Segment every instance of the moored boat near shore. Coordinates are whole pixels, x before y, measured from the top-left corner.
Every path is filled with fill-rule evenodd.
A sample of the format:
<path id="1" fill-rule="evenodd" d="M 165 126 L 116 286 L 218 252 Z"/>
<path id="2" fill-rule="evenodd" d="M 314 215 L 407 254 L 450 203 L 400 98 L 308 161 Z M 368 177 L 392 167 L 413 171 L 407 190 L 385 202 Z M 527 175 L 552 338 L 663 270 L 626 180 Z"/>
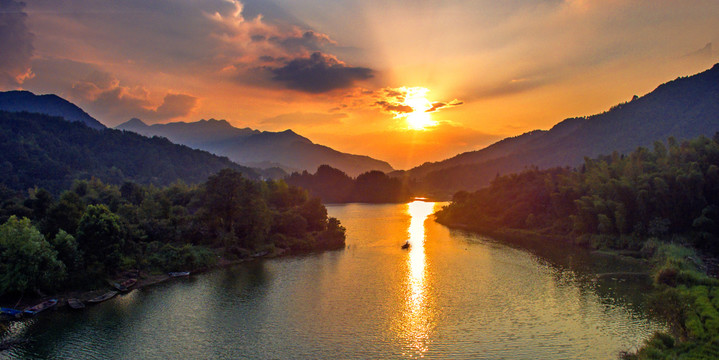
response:
<path id="1" fill-rule="evenodd" d="M 24 313 L 22 310 L 19 310 L 11 308 L 2 307 L 1 309 L 0 307 L 0 314 L 4 314 L 16 319 L 22 317 Z"/>
<path id="2" fill-rule="evenodd" d="M 30 315 L 35 315 L 56 305 L 57 305 L 58 301 L 57 299 L 51 299 L 46 301 L 45 301 L 36 305 L 25 309 L 23 313 Z"/>
<path id="3" fill-rule="evenodd" d="M 80 310 L 78 309 L 83 309 L 85 308 L 85 304 L 80 300 L 76 298 L 71 298 L 67 300 L 68 306 L 73 309 Z"/>
<path id="4" fill-rule="evenodd" d="M 133 278 L 131 278 L 120 283 L 121 286 L 125 287 L 126 290 L 128 290 L 132 287 L 137 283 L 137 279 Z"/>
<path id="5" fill-rule="evenodd" d="M 91 299 L 86 302 L 90 303 L 99 303 L 107 300 L 113 297 L 118 294 L 118 291 L 111 291 L 104 293 L 104 294 Z"/>
<path id="6" fill-rule="evenodd" d="M 190 272 L 170 272 L 167 274 L 171 277 L 178 277 L 189 276 L 190 274 Z"/>
<path id="7" fill-rule="evenodd" d="M 124 286 L 119 283 L 115 282 L 110 284 L 113 286 L 112 287 L 116 289 L 121 292 L 126 292 L 129 290 Z"/>

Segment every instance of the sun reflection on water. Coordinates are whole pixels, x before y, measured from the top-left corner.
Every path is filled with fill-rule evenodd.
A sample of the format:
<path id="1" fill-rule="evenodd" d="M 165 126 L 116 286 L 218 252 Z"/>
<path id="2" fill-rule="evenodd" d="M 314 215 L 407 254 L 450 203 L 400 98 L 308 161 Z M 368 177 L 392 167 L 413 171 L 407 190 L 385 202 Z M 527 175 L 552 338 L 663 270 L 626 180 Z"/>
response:
<path id="1" fill-rule="evenodd" d="M 427 217 L 433 213 L 435 203 L 419 201 L 415 201 L 408 204 L 407 212 L 410 216 L 410 224 L 408 228 L 410 248 L 407 260 L 407 287 L 405 294 L 405 310 L 403 316 L 402 336 L 407 343 L 410 351 L 406 356 L 411 356 L 415 355 L 421 357 L 428 349 L 428 343 L 431 320 L 427 302 L 425 243 L 425 229 L 424 224 Z"/>

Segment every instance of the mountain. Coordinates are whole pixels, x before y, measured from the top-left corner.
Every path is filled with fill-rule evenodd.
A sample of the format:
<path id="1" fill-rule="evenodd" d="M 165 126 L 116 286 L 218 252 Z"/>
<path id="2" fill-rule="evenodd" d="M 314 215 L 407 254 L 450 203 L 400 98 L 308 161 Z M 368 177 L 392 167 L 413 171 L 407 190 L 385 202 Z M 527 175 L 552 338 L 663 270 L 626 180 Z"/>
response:
<path id="1" fill-rule="evenodd" d="M 36 113 L 0 111 L 0 184 L 17 191 L 24 191 L 35 186 L 44 188 L 56 193 L 69 188 L 74 180 L 95 177 L 107 183 L 119 184 L 127 180 L 143 184 L 168 185 L 178 180 L 192 184 L 206 181 L 209 176 L 225 168 L 231 168 L 241 172 L 246 177 L 257 180 L 260 176 L 257 171 L 234 163 L 225 157 L 220 157 L 207 152 L 172 143 L 166 139 L 157 137 L 149 138 L 133 133 L 110 129 L 93 129 L 80 122 L 69 122 L 61 118 Z"/>
<path id="2" fill-rule="evenodd" d="M 587 157 L 595 157 L 601 154 L 609 154 L 615 151 L 626 154 L 641 146 L 652 146 L 655 141 L 666 141 L 670 136 L 678 140 L 694 138 L 700 135 L 710 136 L 719 130 L 719 64 L 715 64 L 711 69 L 689 77 L 682 77 L 661 85 L 651 92 L 641 97 L 635 96 L 631 101 L 616 105 L 606 112 L 586 117 L 565 119 L 549 130 L 537 130 L 515 137 L 502 140 L 481 150 L 464 153 L 443 161 L 425 164 L 404 172 L 394 172 L 393 176 L 405 176 L 415 181 L 419 190 L 433 196 L 446 197 L 459 190 L 474 190 L 486 186 L 496 175 L 517 172 L 529 166 L 544 168 L 556 166 L 577 166 Z"/>
<path id="3" fill-rule="evenodd" d="M 11 112 L 30 112 L 62 117 L 69 121 L 80 122 L 94 129 L 104 129 L 105 126 L 78 107 L 72 103 L 54 94 L 42 95 L 36 95 L 28 91 L 8 91 L 6 92 L 0 92 L 0 110 Z"/>
<path id="4" fill-rule="evenodd" d="M 260 131 L 247 128 L 235 128 L 226 121 L 213 119 L 187 123 L 182 122 L 148 125 L 137 119 L 133 119 L 116 127 L 118 129 L 131 131 L 148 136 L 163 136 L 171 141 L 225 156 L 238 163 L 262 168 L 279 167 L 289 171 L 314 171 L 321 165 L 329 165 L 342 171 L 353 177 L 372 170 L 391 172 L 392 168 L 388 163 L 365 156 L 343 153 L 316 143 L 290 130 L 279 132 Z"/>
<path id="5" fill-rule="evenodd" d="M 148 125 L 138 118 L 133 118 L 115 128 L 130 131 L 150 137 L 155 136 L 162 136 L 167 138 L 172 142 L 185 145 L 196 148 L 201 148 L 206 146 L 210 146 L 214 143 L 227 141 L 236 138 L 249 136 L 261 132 L 249 128 L 239 129 L 232 126 L 225 120 L 202 120 L 190 123 L 182 122 L 163 124 Z"/>

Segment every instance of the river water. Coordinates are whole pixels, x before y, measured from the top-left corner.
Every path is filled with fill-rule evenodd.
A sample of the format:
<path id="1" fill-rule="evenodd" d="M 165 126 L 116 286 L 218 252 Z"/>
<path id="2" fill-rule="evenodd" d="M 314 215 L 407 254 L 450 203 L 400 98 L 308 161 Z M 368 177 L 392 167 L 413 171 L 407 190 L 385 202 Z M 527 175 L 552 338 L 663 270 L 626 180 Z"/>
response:
<path id="1" fill-rule="evenodd" d="M 643 307 L 643 295 L 649 289 L 648 278 L 594 275 L 601 273 L 642 270 L 640 264 L 578 250 L 539 248 L 528 250 L 511 247 L 481 236 L 449 229 L 432 221 L 430 216 L 441 204 L 417 201 L 407 204 L 374 205 L 366 204 L 329 205 L 327 210 L 347 227 L 347 248 L 340 251 L 251 262 L 137 290 L 77 313 L 62 309 L 27 321 L 13 323 L 6 337 L 24 337 L 32 340 L 9 351 L 0 352 L 0 359 L 370 359 L 417 358 L 440 359 L 615 359 L 620 351 L 633 349 L 664 325 L 648 316 Z M 412 245 L 408 250 L 400 249 L 407 240 Z"/>

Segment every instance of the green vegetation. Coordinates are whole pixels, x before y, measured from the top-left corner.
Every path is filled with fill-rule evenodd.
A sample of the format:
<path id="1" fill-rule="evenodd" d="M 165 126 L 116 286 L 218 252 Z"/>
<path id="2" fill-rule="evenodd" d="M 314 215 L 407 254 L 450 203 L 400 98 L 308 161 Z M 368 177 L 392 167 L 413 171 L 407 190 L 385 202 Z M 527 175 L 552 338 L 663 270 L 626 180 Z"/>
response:
<path id="1" fill-rule="evenodd" d="M 399 203 L 409 201 L 411 196 L 408 186 L 399 179 L 390 177 L 380 171 L 371 171 L 361 174 L 354 179 L 343 172 L 327 165 L 320 165 L 315 174 L 310 174 L 306 171 L 299 173 L 293 173 L 285 180 L 290 184 L 307 189 L 314 196 L 320 197 L 324 203 L 342 203 L 353 202 L 376 203 Z"/>
<path id="2" fill-rule="evenodd" d="M 240 166 L 226 158 L 172 143 L 166 139 L 157 137 L 148 138 L 132 133 L 109 129 L 92 129 L 79 122 L 68 122 L 61 118 L 31 113 L 13 113 L 0 111 L 0 183 L 16 191 L 37 187 L 46 189 L 55 195 L 71 186 L 75 180 L 88 180 L 93 176 L 104 182 L 119 185 L 127 180 L 143 184 L 153 184 L 157 186 L 167 186 L 179 179 L 187 183 L 195 184 L 204 181 L 209 176 L 224 168 L 232 168 L 253 179 L 258 179 L 260 175 L 253 169 Z"/>
<path id="3" fill-rule="evenodd" d="M 63 192 L 57 200 L 47 190 L 34 188 L 25 196 L 0 185 L 0 297 L 14 297 L 27 292 L 52 292 L 62 288 L 83 288 L 104 283 L 105 279 L 130 268 L 148 271 L 174 271 L 199 269 L 214 265 L 219 255 L 234 261 L 262 251 L 277 254 L 316 250 L 344 248 L 345 230 L 336 219 L 327 217 L 326 209 L 317 198 L 312 198 L 303 190 L 280 181 L 257 182 L 246 178 L 236 170 L 225 169 L 212 176 L 203 184 L 191 186 L 178 182 L 164 188 L 127 182 L 120 186 L 104 183 L 96 178 L 76 181 L 70 190 Z"/>
<path id="4" fill-rule="evenodd" d="M 635 354 L 625 354 L 626 359 L 672 359 L 715 358 L 719 356 L 719 281 L 706 275 L 703 257 L 719 257 L 719 133 L 712 139 L 701 137 L 679 144 L 671 137 L 667 144 L 656 142 L 652 151 L 641 147 L 627 156 L 616 154 L 586 160 L 580 169 L 558 168 L 544 170 L 528 169 L 518 174 L 496 177 L 488 187 L 472 193 L 459 192 L 454 195 L 452 203 L 437 213 L 437 219 L 440 223 L 492 234 L 522 232 L 540 235 L 547 241 L 572 241 L 579 245 L 602 249 L 615 249 L 645 257 L 653 261 L 657 293 L 651 298 L 652 308 L 671 325 L 671 334 L 657 334 Z"/>

